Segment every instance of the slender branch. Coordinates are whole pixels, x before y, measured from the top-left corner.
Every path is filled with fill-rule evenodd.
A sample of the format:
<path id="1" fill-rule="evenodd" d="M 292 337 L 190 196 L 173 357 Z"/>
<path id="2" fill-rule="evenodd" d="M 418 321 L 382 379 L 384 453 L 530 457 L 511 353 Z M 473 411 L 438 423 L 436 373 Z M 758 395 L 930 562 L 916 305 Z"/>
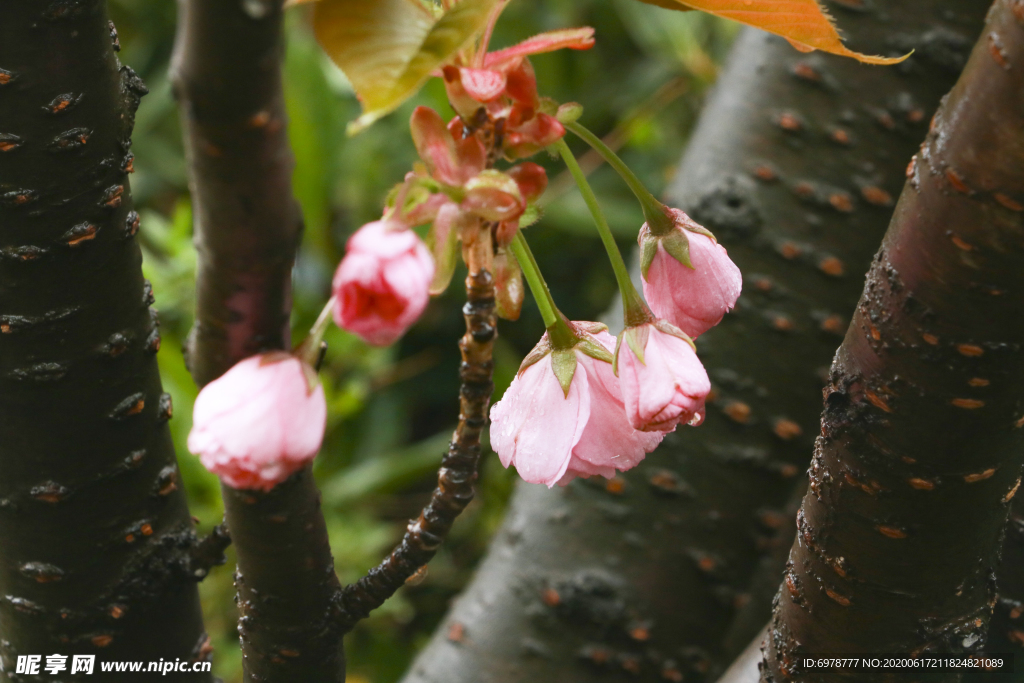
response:
<path id="1" fill-rule="evenodd" d="M 908 172 L 908 180 L 885 241 L 869 273 L 862 300 L 833 364 L 806 497 L 797 522 L 798 532 L 772 620 L 762 675 L 765 681 L 846 681 L 836 670 L 806 670 L 801 665 L 801 653 L 928 652 L 981 652 L 994 601 L 994 576 L 1009 508 L 1021 482 L 1024 436 L 1020 381 L 1024 368 L 1024 252 L 1024 131 L 1019 124 L 1024 117 L 1024 24 L 1017 1 L 998 0 L 962 76 L 938 112 L 928 139 Z M 887 671 L 887 681 L 919 680 L 919 671 Z M 960 672 L 942 672 L 935 680 L 960 681 Z"/>
<path id="2" fill-rule="evenodd" d="M 182 111 L 196 219 L 195 241 L 199 256 L 196 322 L 188 343 L 188 361 L 194 378 L 201 387 L 241 360 L 264 350 L 290 349 L 291 273 L 302 228 L 301 217 L 291 189 L 292 156 L 287 143 L 280 66 L 283 50 L 281 31 L 283 1 L 180 0 L 181 15 L 173 63 L 174 80 Z M 226 518 L 239 562 L 236 583 L 242 617 L 239 623 L 246 681 L 291 683 L 300 680 L 334 683 L 344 682 L 344 655 L 332 601 L 341 587 L 335 575 L 318 493 L 308 467 L 268 493 L 222 488 Z M 312 341 L 306 355 L 314 361 L 320 345 Z"/>
<path id="3" fill-rule="evenodd" d="M 105 5 L 99 0 L 65 3 L 4 1 L 0 26 L 0 445 L 0 657 L 5 680 L 37 680 L 14 672 L 17 654 L 94 654 L 101 660 L 199 660 L 209 656 L 195 582 L 184 572 L 195 537 L 166 420 L 171 417 L 170 397 L 162 391 L 156 360 L 159 338 L 151 288 L 144 280 L 128 174 L 132 171 L 131 136 L 136 109 L 147 88 L 131 69 L 116 60 Z M 193 674 L 196 681 L 211 681 L 210 674 Z"/>
<path id="4" fill-rule="evenodd" d="M 455 519 L 472 500 L 481 450 L 480 435 L 487 424 L 489 403 L 493 389 L 493 367 L 492 354 L 497 325 L 493 276 L 488 269 L 493 249 L 489 229 L 481 229 L 476 240 L 465 251 L 469 272 L 465 281 L 467 301 L 463 309 L 467 330 L 459 344 L 462 355 L 459 422 L 439 472 L 438 485 L 418 519 L 410 523 L 401 542 L 383 562 L 358 581 L 344 588 L 339 598 L 342 629 L 347 631 L 381 604 L 432 558 L 447 535 Z"/>

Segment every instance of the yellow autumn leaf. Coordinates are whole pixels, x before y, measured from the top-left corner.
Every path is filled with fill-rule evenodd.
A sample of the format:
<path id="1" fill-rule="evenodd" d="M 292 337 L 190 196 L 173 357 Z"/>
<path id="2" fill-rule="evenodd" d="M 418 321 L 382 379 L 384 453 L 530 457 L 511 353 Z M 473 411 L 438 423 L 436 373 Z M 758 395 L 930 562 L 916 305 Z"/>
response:
<path id="1" fill-rule="evenodd" d="M 816 50 L 853 58 L 865 63 L 886 65 L 900 62 L 910 55 L 894 58 L 866 55 L 850 50 L 843 44 L 832 19 L 816 0 L 639 0 L 646 3 L 670 9 L 683 10 L 694 9 L 749 25 L 786 38 L 797 49 L 804 52 Z"/>
<path id="2" fill-rule="evenodd" d="M 418 0 L 319 0 L 314 3 L 313 20 L 315 34 L 322 47 L 348 78 L 363 106 L 363 114 L 349 125 L 349 133 L 354 134 L 390 112 L 417 92 L 430 75 L 471 42 L 484 28 L 492 9 L 498 0 L 462 0 L 438 18 Z M 292 4 L 303 4 L 314 0 L 293 0 Z"/>

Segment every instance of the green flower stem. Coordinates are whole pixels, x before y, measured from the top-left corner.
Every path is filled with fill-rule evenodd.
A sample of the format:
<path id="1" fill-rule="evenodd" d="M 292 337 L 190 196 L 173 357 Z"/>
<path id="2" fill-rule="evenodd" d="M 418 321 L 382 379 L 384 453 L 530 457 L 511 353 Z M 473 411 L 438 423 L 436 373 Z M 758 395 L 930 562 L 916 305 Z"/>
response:
<path id="1" fill-rule="evenodd" d="M 561 155 L 576 183 L 594 219 L 603 243 L 610 259 L 623 300 L 625 325 L 630 327 L 652 322 L 655 318 L 633 284 L 627 267 L 613 237 L 605 216 L 587 179 L 568 146 L 563 139 L 553 145 Z"/>
<path id="2" fill-rule="evenodd" d="M 517 260 L 530 287 L 531 292 L 539 308 L 552 345 L 556 348 L 568 348 L 574 345 L 579 340 L 555 304 L 549 289 L 540 271 L 537 263 L 521 231 L 517 232 L 510 245 L 513 254 Z"/>
<path id="3" fill-rule="evenodd" d="M 616 170 L 630 188 L 640 203 L 646 221 L 652 233 L 656 235 L 666 234 L 672 230 L 674 226 L 672 219 L 666 214 L 665 207 L 644 185 L 624 162 L 597 136 L 588 129 L 576 121 L 564 124 L 566 129 L 570 131 L 583 140 L 602 156 L 609 165 Z"/>
<path id="4" fill-rule="evenodd" d="M 294 351 L 295 355 L 312 367 L 318 367 L 321 351 L 321 344 L 331 321 L 331 314 L 337 297 L 331 297 L 323 309 L 311 329 L 309 334 Z"/>

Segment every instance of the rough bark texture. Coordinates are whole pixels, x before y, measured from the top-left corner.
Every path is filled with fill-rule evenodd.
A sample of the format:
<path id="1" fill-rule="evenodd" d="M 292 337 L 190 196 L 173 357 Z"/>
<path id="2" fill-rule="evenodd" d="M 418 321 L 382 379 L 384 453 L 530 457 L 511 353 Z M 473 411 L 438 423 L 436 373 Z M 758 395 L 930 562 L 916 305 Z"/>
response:
<path id="1" fill-rule="evenodd" d="M 195 539 L 166 423 L 172 412 L 169 396 L 162 392 L 155 355 L 160 343 L 152 291 L 142 276 L 140 250 L 135 238 L 139 226 L 129 190 L 131 131 L 139 98 L 147 91 L 138 77 L 115 58 L 116 33 L 100 0 L 70 2 L 4 1 L 0 21 L 0 548 L 0 653 L 3 681 L 49 680 L 53 677 L 14 674 L 17 654 L 97 654 L 98 661 L 208 658 L 190 550 Z M 209 674 L 175 674 L 173 680 L 210 681 Z M 62 680 L 80 679 L 63 671 Z"/>
<path id="2" fill-rule="evenodd" d="M 219 376 L 239 361 L 262 351 L 290 348 L 291 273 L 302 230 L 301 213 L 290 189 L 293 160 L 287 141 L 280 64 L 283 57 L 281 0 L 179 0 L 179 27 L 172 72 L 185 130 L 195 222 L 195 244 L 199 255 L 196 322 L 188 343 L 187 356 L 191 372 L 200 387 Z"/>
<path id="3" fill-rule="evenodd" d="M 953 83 L 980 28 L 985 9 L 973 0 L 922 0 L 870 5 L 836 2 L 837 17 L 856 48 L 875 53 L 918 51 L 905 65 L 887 70 L 827 56 L 798 54 L 783 41 L 751 31 L 744 33 L 695 134 L 671 195 L 676 203 L 713 229 L 747 276 L 738 310 L 696 342 L 715 384 L 715 398 L 703 427 L 680 429 L 638 468 L 611 482 L 575 482 L 562 490 L 520 485 L 507 518 L 479 572 L 405 679 L 406 683 L 555 680 L 568 682 L 637 677 L 641 680 L 697 680 L 719 667 L 722 640 L 738 607 L 747 603 L 750 580 L 763 555 L 789 540 L 785 528 L 792 522 L 781 512 L 809 458 L 819 410 L 817 392 L 860 293 L 861 279 L 883 234 L 908 161 L 925 134 L 929 116 Z M 737 640 L 746 644 L 769 617 L 763 612 Z"/>
<path id="4" fill-rule="evenodd" d="M 223 488 L 227 524 L 235 540 L 238 563 L 235 577 L 239 610 L 239 633 L 243 648 L 246 681 L 307 681 L 321 683 L 345 681 L 345 660 L 335 598 L 340 587 L 334 568 L 318 490 L 308 467 L 267 493 Z"/>
<path id="5" fill-rule="evenodd" d="M 762 681 L 865 680 L 864 671 L 801 669 L 801 653 L 855 653 L 972 652 L 981 650 L 995 599 L 995 572 L 1010 503 L 1019 488 L 1024 446 L 1024 400 L 1020 387 L 1024 366 L 1024 101 L 1024 1 L 998 0 L 960 81 L 944 103 L 914 164 L 885 240 L 873 264 L 858 309 L 833 364 L 807 492 L 797 523 L 798 532 L 771 623 Z M 886 681 L 922 680 L 920 670 L 891 670 Z M 960 671 L 944 671 L 927 680 L 960 681 Z"/>
<path id="6" fill-rule="evenodd" d="M 261 351 L 290 349 L 291 273 L 302 229 L 301 214 L 291 191 L 292 155 L 287 141 L 280 64 L 282 57 L 282 0 L 181 0 L 179 26 L 172 69 L 186 135 L 198 259 L 196 323 L 186 349 L 190 370 L 201 387 L 240 361 Z M 245 681 L 289 683 L 300 679 L 327 683 L 344 681 L 344 657 L 335 601 L 339 588 L 317 490 L 308 467 L 269 493 L 222 488 L 226 519 L 238 558 L 236 581 L 241 616 L 239 624 Z"/>

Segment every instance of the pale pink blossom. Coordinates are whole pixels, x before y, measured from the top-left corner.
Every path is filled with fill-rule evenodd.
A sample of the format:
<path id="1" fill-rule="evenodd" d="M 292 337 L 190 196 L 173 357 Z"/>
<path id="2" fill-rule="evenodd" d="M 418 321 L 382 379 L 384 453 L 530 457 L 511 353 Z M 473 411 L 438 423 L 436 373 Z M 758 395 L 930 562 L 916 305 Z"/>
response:
<path id="1" fill-rule="evenodd" d="M 679 209 L 669 209 L 675 222 L 674 234 L 659 236 L 651 234 L 647 223 L 642 227 L 639 238 L 640 244 L 652 250 L 656 245 L 644 245 L 651 240 L 657 240 L 656 251 L 644 263 L 643 291 L 651 310 L 660 318 L 667 320 L 694 339 L 720 322 L 727 311 L 733 308 L 741 292 L 742 278 L 739 268 L 731 261 L 724 247 L 702 232 L 692 230 L 704 230 Z M 688 243 L 688 255 L 693 268 L 688 267 L 672 254 L 672 240 L 682 244 Z"/>
<path id="2" fill-rule="evenodd" d="M 632 334 L 643 352 L 641 360 L 624 338 L 618 350 L 617 366 L 627 417 L 632 427 L 645 431 L 672 431 L 678 423 L 697 425 L 702 422 L 705 412 L 704 404 L 711 387 L 707 373 L 689 342 L 679 336 L 663 321 L 628 329 L 624 334 Z"/>
<path id="3" fill-rule="evenodd" d="M 504 397 L 491 408 L 491 444 L 504 466 L 514 465 L 524 481 L 550 486 L 566 484 L 577 476 L 601 475 L 610 478 L 618 471 L 631 469 L 659 444 L 664 434 L 639 432 L 627 423 L 619 382 L 609 362 L 595 358 L 576 347 L 571 351 L 576 357 L 576 369 L 566 394 L 553 370 L 551 352 L 518 373 Z M 611 354 L 616 340 L 604 331 L 587 336 Z"/>
<path id="4" fill-rule="evenodd" d="M 195 402 L 193 410 L 193 426 L 188 438 L 188 449 L 200 457 L 202 464 L 229 486 L 240 489 L 269 490 L 309 463 L 320 448 L 325 430 L 327 410 L 323 387 L 316 380 L 314 370 L 295 357 L 281 351 L 252 357 L 238 363 L 226 373 L 203 388 Z"/>
<path id="5" fill-rule="evenodd" d="M 384 346 L 396 341 L 419 317 L 428 303 L 430 286 L 434 275 L 435 265 L 428 249 L 414 232 L 395 222 L 384 219 L 366 224 L 349 239 L 345 255 L 334 277 L 333 290 L 335 298 L 334 319 L 338 326 L 358 335 L 370 344 Z"/>

